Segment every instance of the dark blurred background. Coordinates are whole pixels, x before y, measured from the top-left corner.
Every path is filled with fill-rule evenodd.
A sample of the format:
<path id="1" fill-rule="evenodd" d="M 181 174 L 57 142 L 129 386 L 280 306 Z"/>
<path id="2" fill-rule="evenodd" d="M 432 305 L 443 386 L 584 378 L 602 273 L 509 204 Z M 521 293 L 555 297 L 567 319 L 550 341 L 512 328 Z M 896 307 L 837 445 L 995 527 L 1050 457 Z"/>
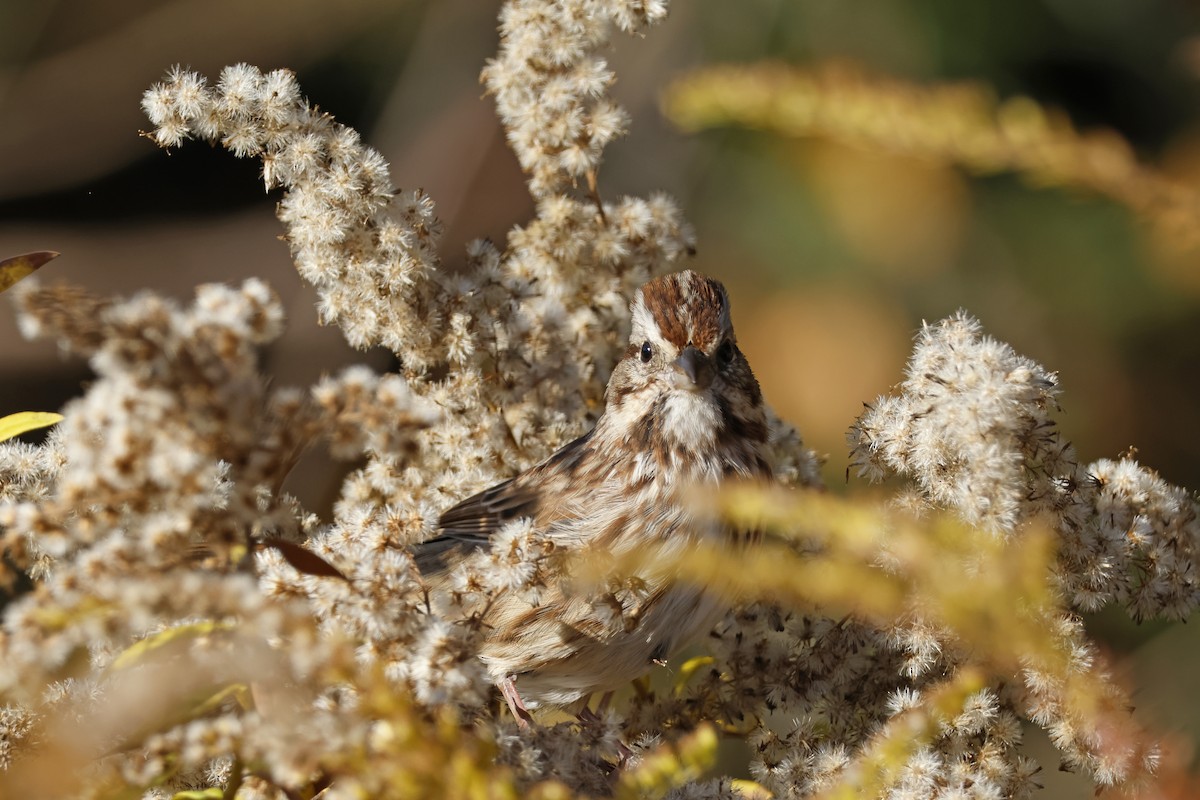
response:
<path id="1" fill-rule="evenodd" d="M 663 189 L 677 197 L 698 232 L 697 268 L 724 279 L 731 289 L 739 335 L 770 400 L 828 460 L 825 479 L 839 491 L 845 484 L 844 432 L 862 405 L 899 381 L 915 327 L 965 307 L 992 333 L 1061 375 L 1062 427 L 1086 462 L 1137 447 L 1137 457 L 1173 483 L 1200 488 L 1200 369 L 1200 255 L 1163 251 L 1125 208 L 1084 193 L 1032 188 L 1013 175 L 975 179 L 954 168 L 818 140 L 792 140 L 731 129 L 684 137 L 662 120 L 657 95 L 672 77 L 701 64 L 777 59 L 807 65 L 831 59 L 850 59 L 871 71 L 921 83 L 966 79 L 984 81 L 1002 97 L 1023 94 L 1066 111 L 1078 126 L 1115 129 L 1146 159 L 1181 179 L 1200 184 L 1200 6 L 1180 0 L 922 0 L 840 3 L 823 0 L 694 0 L 674 4 L 670 19 L 641 39 L 621 39 L 611 60 L 619 79 L 613 93 L 633 115 L 632 133 L 609 150 L 600 185 L 605 197 Z M 386 367 L 387 354 L 351 352 L 336 331 L 315 326 L 312 293 L 296 278 L 257 165 L 194 142 L 168 155 L 142 137 L 141 93 L 176 62 L 215 78 L 222 66 L 240 61 L 295 70 L 309 99 L 360 131 L 391 162 L 396 185 L 430 192 L 447 227 L 444 256 L 450 268 L 461 262 L 464 242 L 481 235 L 502 243 L 507 229 L 530 218 L 531 204 L 477 76 L 496 45 L 496 3 L 476 0 L 399 1 L 235 0 L 2 0 L 0 21 L 0 256 L 47 248 L 64 253 L 40 274 L 113 294 L 147 289 L 185 299 L 197 283 L 262 276 L 283 296 L 290 318 L 288 333 L 265 355 L 264 368 L 283 384 L 307 384 L 343 364 L 365 360 Z M 1200 640 L 1180 625 L 1131 625 L 1117 612 L 1088 621 L 1129 667 L 1140 711 L 1189 742 L 1199 728 Z M 10 304 L 0 300 L 0 413 L 58 409 L 88 377 L 86 365 L 58 358 L 53 344 L 19 339 Z M 1090 787 L 1055 774 L 1055 757 L 1042 753 L 1049 796 L 1090 796 Z M 320 495 L 331 483 L 319 469 L 300 491 Z"/>

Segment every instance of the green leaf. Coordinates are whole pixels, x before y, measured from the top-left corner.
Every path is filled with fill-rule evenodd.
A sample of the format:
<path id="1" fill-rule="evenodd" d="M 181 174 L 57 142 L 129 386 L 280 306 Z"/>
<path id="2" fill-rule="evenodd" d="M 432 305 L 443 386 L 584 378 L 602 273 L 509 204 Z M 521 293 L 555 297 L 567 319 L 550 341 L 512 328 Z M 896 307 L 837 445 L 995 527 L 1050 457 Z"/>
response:
<path id="1" fill-rule="evenodd" d="M 188 790 L 175 793 L 172 797 L 172 800 L 221 800 L 224 796 L 224 790 L 219 787 L 211 787 L 203 790 Z"/>
<path id="2" fill-rule="evenodd" d="M 32 430 L 48 427 L 57 423 L 63 419 L 62 415 L 50 412 L 19 412 L 0 418 L 0 443 Z M 4 282 L 0 274 L 0 285 Z M 0 291 L 4 290 L 1 285 Z"/>
<path id="3" fill-rule="evenodd" d="M 57 257 L 60 253 L 52 251 L 36 251 L 0 260 L 0 293 L 4 292 L 20 280 L 31 274 L 47 262 Z"/>

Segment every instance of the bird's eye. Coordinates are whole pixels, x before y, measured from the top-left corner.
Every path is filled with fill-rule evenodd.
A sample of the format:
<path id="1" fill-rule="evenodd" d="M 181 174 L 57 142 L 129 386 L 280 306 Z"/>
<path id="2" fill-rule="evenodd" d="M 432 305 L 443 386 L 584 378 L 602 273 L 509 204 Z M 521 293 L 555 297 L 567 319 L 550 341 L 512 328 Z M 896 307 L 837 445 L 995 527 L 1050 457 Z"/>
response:
<path id="1" fill-rule="evenodd" d="M 642 344 L 640 352 L 641 362 L 646 363 L 651 360 L 653 353 L 651 342 L 647 341 Z"/>
<path id="2" fill-rule="evenodd" d="M 720 366 L 726 366 L 733 361 L 735 351 L 732 342 L 726 338 L 719 347 L 716 353 L 716 357 Z"/>

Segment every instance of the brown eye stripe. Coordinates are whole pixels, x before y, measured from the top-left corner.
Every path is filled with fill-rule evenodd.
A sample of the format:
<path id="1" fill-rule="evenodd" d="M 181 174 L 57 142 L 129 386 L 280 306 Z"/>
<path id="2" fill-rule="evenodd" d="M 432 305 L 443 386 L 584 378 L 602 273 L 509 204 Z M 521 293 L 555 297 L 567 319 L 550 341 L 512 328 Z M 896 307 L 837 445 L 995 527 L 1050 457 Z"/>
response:
<path id="1" fill-rule="evenodd" d="M 702 350 L 707 350 L 717 343 L 727 325 L 728 315 L 725 289 L 718 281 L 689 272 L 666 275 L 645 285 L 642 290 L 644 302 L 664 338 L 679 349 L 690 343 Z"/>

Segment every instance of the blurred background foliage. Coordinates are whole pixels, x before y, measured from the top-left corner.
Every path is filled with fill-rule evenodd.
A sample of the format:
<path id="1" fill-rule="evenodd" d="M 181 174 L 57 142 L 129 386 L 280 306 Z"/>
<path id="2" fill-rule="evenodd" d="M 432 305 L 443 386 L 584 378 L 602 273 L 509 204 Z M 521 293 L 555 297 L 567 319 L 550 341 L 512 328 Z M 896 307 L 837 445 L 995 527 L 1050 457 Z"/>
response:
<path id="1" fill-rule="evenodd" d="M 1184 187 L 1200 190 L 1200 5 L 1180 0 L 863 0 L 693 0 L 674 4 L 669 20 L 642 40 L 622 41 L 612 58 L 619 79 L 614 94 L 634 116 L 631 135 L 610 149 L 599 182 L 604 197 L 663 189 L 681 201 L 698 234 L 697 268 L 729 284 L 740 338 L 772 404 L 827 458 L 826 479 L 837 492 L 845 487 L 845 431 L 860 408 L 899 380 L 915 328 L 965 307 L 994 335 L 1061 374 L 1062 427 L 1086 462 L 1137 447 L 1138 457 L 1173 483 L 1200 488 L 1200 246 L 1164 236 L 1126 206 L 1088 190 L 1039 187 L 1011 171 L 979 176 L 927 153 L 921 157 L 828 136 L 790 137 L 733 126 L 688 133 L 671 126 L 659 109 L 663 90 L 687 71 L 719 63 L 779 62 L 813 70 L 834 63 L 919 87 L 968 80 L 986 87 L 1001 101 L 1021 95 L 1063 113 L 1079 131 L 1109 130 L 1125 140 L 1139 160 Z M 338 364 L 366 360 L 387 369 L 387 355 L 349 352 L 338 332 L 315 326 L 312 295 L 297 279 L 255 167 L 196 143 L 166 156 L 143 138 L 139 96 L 175 62 L 214 77 L 222 66 L 244 60 L 266 69 L 290 66 L 313 102 L 359 130 L 392 164 L 396 185 L 430 192 L 446 225 L 444 256 L 449 267 L 462 262 L 465 241 L 483 235 L 499 242 L 532 211 L 520 174 L 478 82 L 478 70 L 495 49 L 497 3 L 474 0 L 258 0 L 49 0 L 7 3 L 0 10 L 0 256 L 47 248 L 64 254 L 40 274 L 105 292 L 130 293 L 144 288 L 184 298 L 197 283 L 263 276 L 280 292 L 289 310 L 289 332 L 263 359 L 279 383 L 310 383 Z M 1111 648 L 1124 652 L 1139 709 L 1166 731 L 1178 731 L 1184 760 L 1200 726 L 1200 639 L 1181 626 L 1132 625 L 1104 613 L 1089 622 Z M 12 309 L 0 306 L 0 413 L 57 409 L 88 378 L 85 366 L 57 358 L 52 345 L 18 341 Z M 295 477 L 293 490 L 314 508 L 328 502 L 336 484 L 325 462 L 315 455 Z M 1048 795 L 1091 794 L 1083 782 L 1067 789 L 1046 749 Z"/>

